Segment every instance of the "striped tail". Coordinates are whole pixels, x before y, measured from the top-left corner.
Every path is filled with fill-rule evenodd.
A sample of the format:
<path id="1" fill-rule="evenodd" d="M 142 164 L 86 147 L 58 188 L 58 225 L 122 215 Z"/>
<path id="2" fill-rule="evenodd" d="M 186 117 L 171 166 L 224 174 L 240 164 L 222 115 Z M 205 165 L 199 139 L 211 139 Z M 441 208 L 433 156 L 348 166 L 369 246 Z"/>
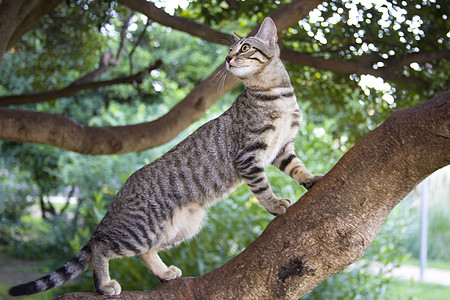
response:
<path id="1" fill-rule="evenodd" d="M 63 266 L 52 273 L 48 275 L 42 277 L 34 281 L 18 285 L 10 288 L 9 293 L 12 297 L 13 296 L 29 295 L 45 291 L 52 288 L 62 285 L 68 281 L 76 277 L 85 270 L 86 270 L 89 265 L 91 261 L 91 253 L 90 244 L 88 243 L 77 255 Z"/>

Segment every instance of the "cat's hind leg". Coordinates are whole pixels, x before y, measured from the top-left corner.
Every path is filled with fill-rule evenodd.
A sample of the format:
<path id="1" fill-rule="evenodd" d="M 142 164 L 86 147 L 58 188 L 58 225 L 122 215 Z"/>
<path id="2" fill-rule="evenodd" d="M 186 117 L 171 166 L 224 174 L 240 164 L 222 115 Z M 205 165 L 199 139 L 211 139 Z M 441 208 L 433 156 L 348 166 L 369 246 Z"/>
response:
<path id="1" fill-rule="evenodd" d="M 174 266 L 168 266 L 162 261 L 157 252 L 162 249 L 167 249 L 195 235 L 201 228 L 206 217 L 206 213 L 200 204 L 193 203 L 193 204 L 176 208 L 171 219 L 166 222 L 162 235 L 157 243 L 148 251 L 140 256 L 144 263 L 155 276 L 162 282 L 173 280 L 181 276 L 182 273 L 180 269 Z"/>
<path id="2" fill-rule="evenodd" d="M 181 270 L 174 266 L 167 266 L 161 259 L 155 250 L 149 250 L 149 251 L 141 255 L 140 256 L 144 263 L 148 268 L 160 281 L 165 282 L 173 280 L 181 276 L 182 274 Z"/>
<path id="3" fill-rule="evenodd" d="M 96 289 L 98 293 L 106 295 L 119 295 L 121 292 L 121 287 L 117 281 L 110 278 L 109 271 L 109 258 L 104 256 L 98 249 L 98 247 L 92 246 L 92 260 L 93 272 L 94 284 Z"/>

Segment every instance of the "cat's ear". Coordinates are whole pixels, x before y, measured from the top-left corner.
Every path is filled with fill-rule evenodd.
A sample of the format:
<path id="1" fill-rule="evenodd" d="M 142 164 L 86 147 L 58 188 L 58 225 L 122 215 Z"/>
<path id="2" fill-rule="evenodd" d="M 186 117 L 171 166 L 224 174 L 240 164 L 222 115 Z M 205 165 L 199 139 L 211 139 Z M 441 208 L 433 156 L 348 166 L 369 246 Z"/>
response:
<path id="1" fill-rule="evenodd" d="M 270 45 L 272 45 L 276 43 L 278 39 L 277 34 L 277 30 L 276 26 L 274 22 L 270 17 L 266 17 L 262 23 L 259 29 L 257 34 L 255 36 L 261 39 L 265 42 Z"/>
<path id="2" fill-rule="evenodd" d="M 241 40 L 243 38 L 241 37 L 235 32 L 233 32 L 233 34 L 235 42 L 237 42 Z"/>

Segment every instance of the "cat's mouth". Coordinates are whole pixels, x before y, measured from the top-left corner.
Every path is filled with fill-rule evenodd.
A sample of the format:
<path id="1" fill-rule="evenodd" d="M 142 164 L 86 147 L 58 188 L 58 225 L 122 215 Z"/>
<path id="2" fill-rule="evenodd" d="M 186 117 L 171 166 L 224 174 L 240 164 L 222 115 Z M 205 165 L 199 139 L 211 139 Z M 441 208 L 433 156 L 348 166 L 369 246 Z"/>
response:
<path id="1" fill-rule="evenodd" d="M 245 68 L 250 66 L 244 65 L 232 65 L 231 63 L 227 62 L 226 65 L 227 69 L 229 70 L 233 68 L 234 69 Z"/>

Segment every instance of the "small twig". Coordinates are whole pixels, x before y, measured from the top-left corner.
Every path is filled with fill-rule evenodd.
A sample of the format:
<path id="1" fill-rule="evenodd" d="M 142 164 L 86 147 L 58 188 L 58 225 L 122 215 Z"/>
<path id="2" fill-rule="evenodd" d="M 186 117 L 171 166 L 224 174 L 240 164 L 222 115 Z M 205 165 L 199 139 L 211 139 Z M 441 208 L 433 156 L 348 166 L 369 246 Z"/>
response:
<path id="1" fill-rule="evenodd" d="M 111 60 L 110 63 L 116 66 L 120 63 L 120 58 L 123 52 L 125 42 L 126 38 L 126 32 L 128 28 L 131 19 L 134 15 L 135 13 L 136 12 L 132 10 L 129 15 L 123 22 L 123 24 L 120 35 L 120 42 L 118 50 L 116 56 L 115 60 Z"/>
<path id="2" fill-rule="evenodd" d="M 92 89 L 107 86 L 118 84 L 131 83 L 138 81 L 142 81 L 144 75 L 152 70 L 160 67 L 162 63 L 161 60 L 159 60 L 153 64 L 145 69 L 137 73 L 130 76 L 125 77 L 121 77 L 110 80 L 99 81 L 79 83 L 75 85 L 72 84 L 62 89 L 58 90 L 42 92 L 40 93 L 30 94 L 12 95 L 0 97 L 0 106 L 42 102 L 65 97 L 69 97 L 74 95 L 78 92 L 85 89 Z"/>
<path id="3" fill-rule="evenodd" d="M 147 20 L 145 26 L 143 30 L 140 34 L 137 41 L 130 52 L 129 51 L 129 56 L 130 74 L 134 73 L 133 72 L 133 69 L 134 67 L 132 59 L 134 53 L 138 45 L 139 45 L 143 38 L 146 32 L 150 22 L 150 19 L 147 18 Z"/>
<path id="4" fill-rule="evenodd" d="M 60 215 L 68 208 L 70 203 L 70 199 L 73 195 L 75 190 L 75 186 L 71 185 L 70 188 L 71 188 L 68 195 L 67 195 L 65 204 L 61 210 L 60 209 L 59 215 Z"/>

